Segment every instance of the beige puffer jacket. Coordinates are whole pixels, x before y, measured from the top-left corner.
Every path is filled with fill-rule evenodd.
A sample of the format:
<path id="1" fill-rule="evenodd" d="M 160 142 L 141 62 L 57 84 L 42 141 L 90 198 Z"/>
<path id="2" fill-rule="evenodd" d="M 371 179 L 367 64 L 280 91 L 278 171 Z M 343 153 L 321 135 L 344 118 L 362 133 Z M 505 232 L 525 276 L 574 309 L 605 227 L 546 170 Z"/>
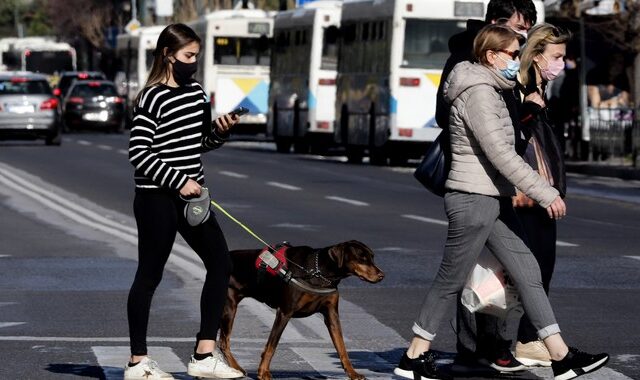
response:
<path id="1" fill-rule="evenodd" d="M 468 62 L 463 62 L 455 66 L 444 85 L 444 96 L 446 101 L 451 104 L 450 119 L 450 129 L 452 160 L 451 169 L 445 187 L 452 190 L 495 196 L 515 196 L 515 186 L 546 209 L 558 195 L 558 191 L 552 187 L 518 156 L 514 147 L 515 142 L 512 122 L 506 105 L 501 95 L 501 91 L 511 91 L 516 83 L 506 79 L 497 71 L 482 65 Z"/>

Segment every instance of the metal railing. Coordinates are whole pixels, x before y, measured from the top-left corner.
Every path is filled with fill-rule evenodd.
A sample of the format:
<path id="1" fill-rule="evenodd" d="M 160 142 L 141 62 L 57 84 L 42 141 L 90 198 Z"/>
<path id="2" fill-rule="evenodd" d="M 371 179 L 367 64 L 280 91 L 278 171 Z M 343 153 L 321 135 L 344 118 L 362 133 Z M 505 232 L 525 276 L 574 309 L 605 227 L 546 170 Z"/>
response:
<path id="1" fill-rule="evenodd" d="M 614 159 L 619 159 L 622 163 L 626 157 L 633 156 L 634 158 L 640 148 L 639 133 L 640 124 L 636 118 L 636 112 L 630 108 L 589 108 L 588 112 L 589 120 L 590 147 L 592 160 L 597 161 L 604 161 Z"/>

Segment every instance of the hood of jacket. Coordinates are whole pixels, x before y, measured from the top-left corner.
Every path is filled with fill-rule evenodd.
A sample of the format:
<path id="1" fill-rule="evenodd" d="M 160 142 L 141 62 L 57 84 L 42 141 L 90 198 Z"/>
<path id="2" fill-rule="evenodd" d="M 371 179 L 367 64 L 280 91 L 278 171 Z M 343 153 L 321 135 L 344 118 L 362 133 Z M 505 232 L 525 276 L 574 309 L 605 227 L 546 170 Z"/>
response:
<path id="1" fill-rule="evenodd" d="M 493 87 L 499 91 L 510 90 L 514 88 L 516 82 L 505 78 L 496 70 L 478 63 L 473 63 L 466 61 L 456 65 L 448 77 L 444 85 L 444 98 L 451 105 L 458 96 L 467 90 L 475 86 L 484 85 L 488 85 Z"/>

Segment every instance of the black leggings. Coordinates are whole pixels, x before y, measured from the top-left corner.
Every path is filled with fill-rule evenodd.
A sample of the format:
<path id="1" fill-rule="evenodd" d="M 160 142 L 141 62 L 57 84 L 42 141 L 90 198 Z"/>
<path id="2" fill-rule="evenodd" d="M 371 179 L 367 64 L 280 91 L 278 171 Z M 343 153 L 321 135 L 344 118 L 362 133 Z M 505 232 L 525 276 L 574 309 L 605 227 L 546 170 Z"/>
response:
<path id="1" fill-rule="evenodd" d="M 146 337 L 150 308 L 153 295 L 162 278 L 163 270 L 172 249 L 177 231 L 202 260 L 207 271 L 200 301 L 201 322 L 198 339 L 216 339 L 221 316 L 226 299 L 227 289 L 232 266 L 224 236 L 213 214 L 201 225 L 194 227 L 188 225 L 183 215 L 184 202 L 175 194 L 161 191 L 136 192 L 134 203 L 134 212 L 138 229 L 138 266 L 134 281 L 130 290 L 127 305 L 131 351 L 132 355 L 147 355 Z"/>
<path id="2" fill-rule="evenodd" d="M 556 242 L 557 234 L 556 221 L 548 216 L 546 209 L 538 206 L 530 208 L 516 208 L 516 213 L 522 225 L 528 240 L 527 244 L 539 264 L 543 287 L 548 296 L 550 284 L 554 270 L 556 258 Z M 537 331 L 533 326 L 525 313 L 521 318 L 518 331 L 518 342 L 527 343 L 538 339 Z"/>

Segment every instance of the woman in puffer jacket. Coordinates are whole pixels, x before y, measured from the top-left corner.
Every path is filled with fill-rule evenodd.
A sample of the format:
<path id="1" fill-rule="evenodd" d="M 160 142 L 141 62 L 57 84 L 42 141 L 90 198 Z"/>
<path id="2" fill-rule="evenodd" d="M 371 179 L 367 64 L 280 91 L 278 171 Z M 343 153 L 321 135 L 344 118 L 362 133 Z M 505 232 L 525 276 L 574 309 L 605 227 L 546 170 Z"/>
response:
<path id="1" fill-rule="evenodd" d="M 570 379 L 596 370 L 607 363 L 608 354 L 591 355 L 567 346 L 560 334 L 560 330 L 542 284 L 540 270 L 535 258 L 523 241 L 525 237 L 512 205 L 516 187 L 545 208 L 550 218 L 558 219 L 566 215 L 566 207 L 557 190 L 539 176 L 515 151 L 512 121 L 501 93 L 514 88 L 519 65 L 517 34 L 508 28 L 496 25 L 488 25 L 480 31 L 474 42 L 474 53 L 477 63 L 462 62 L 453 69 L 444 86 L 445 98 L 451 105 L 449 130 L 452 156 L 451 169 L 446 183 L 445 210 L 449 220 L 448 234 L 441 265 L 432 286 L 426 296 L 417 319 L 413 326 L 414 337 L 394 373 L 409 379 L 445 379 L 451 377 L 435 365 L 436 356 L 429 350 L 439 324 L 454 308 L 457 293 L 461 291 L 485 244 L 505 268 L 518 288 L 524 308 L 538 335 L 550 352 L 555 380 Z"/>

